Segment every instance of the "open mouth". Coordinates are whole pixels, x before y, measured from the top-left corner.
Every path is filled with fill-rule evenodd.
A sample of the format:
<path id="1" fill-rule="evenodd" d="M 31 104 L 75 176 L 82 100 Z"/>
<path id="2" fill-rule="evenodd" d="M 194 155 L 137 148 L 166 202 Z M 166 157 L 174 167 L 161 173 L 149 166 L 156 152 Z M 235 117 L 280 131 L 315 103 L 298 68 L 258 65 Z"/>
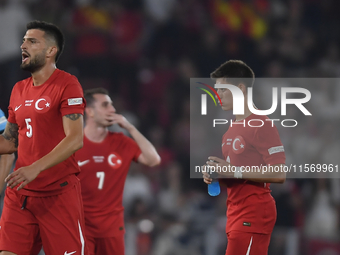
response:
<path id="1" fill-rule="evenodd" d="M 28 53 L 24 52 L 22 52 L 22 62 L 24 62 L 30 57 Z"/>

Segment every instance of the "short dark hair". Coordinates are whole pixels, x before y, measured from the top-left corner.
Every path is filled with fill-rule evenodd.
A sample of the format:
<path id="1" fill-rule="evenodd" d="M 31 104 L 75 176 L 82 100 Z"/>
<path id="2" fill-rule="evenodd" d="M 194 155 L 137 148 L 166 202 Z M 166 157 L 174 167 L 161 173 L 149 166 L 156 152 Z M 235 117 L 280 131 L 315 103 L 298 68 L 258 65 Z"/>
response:
<path id="1" fill-rule="evenodd" d="M 109 97 L 109 92 L 105 88 L 99 87 L 97 88 L 89 89 L 84 91 L 84 97 L 86 101 L 87 106 L 91 106 L 95 100 L 96 99 L 92 96 L 95 94 L 101 94 L 108 95 Z"/>
<path id="2" fill-rule="evenodd" d="M 44 31 L 46 36 L 51 37 L 56 42 L 58 50 L 55 58 L 55 62 L 57 62 L 63 50 L 65 41 L 63 33 L 61 31 L 56 25 L 42 21 L 40 21 L 34 20 L 36 21 L 29 22 L 26 26 L 27 30 L 34 29 L 38 29 Z"/>
<path id="3" fill-rule="evenodd" d="M 229 81 L 227 82 L 230 83 L 234 85 L 239 85 L 237 84 L 242 83 L 247 87 L 252 87 L 255 79 L 255 76 L 253 70 L 246 64 L 243 61 L 239 60 L 230 60 L 224 63 L 213 72 L 211 74 L 211 79 L 225 78 Z"/>

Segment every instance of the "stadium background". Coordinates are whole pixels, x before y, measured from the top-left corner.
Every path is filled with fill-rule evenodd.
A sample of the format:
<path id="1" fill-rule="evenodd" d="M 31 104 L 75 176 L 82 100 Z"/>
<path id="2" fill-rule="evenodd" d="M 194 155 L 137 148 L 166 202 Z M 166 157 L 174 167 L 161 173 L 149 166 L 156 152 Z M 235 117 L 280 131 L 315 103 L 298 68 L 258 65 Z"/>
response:
<path id="1" fill-rule="evenodd" d="M 190 153 L 189 127 L 189 79 L 193 77 L 209 77 L 210 72 L 228 59 L 241 59 L 252 67 L 257 77 L 340 77 L 339 41 L 340 33 L 339 1 L 333 0 L 293 0 L 289 1 L 277 0 L 234 1 L 216 0 L 96 0 L 0 0 L 0 107 L 6 112 L 11 89 L 15 82 L 29 75 L 20 70 L 20 46 L 26 23 L 33 19 L 45 20 L 59 25 L 66 35 L 66 47 L 57 67 L 76 75 L 85 89 L 99 86 L 106 87 L 111 93 L 116 110 L 129 118 L 156 147 L 162 158 L 161 166 L 151 169 L 144 168 L 136 164 L 132 166 L 125 186 L 124 205 L 126 209 L 126 255 L 213 255 L 224 254 L 226 244 L 225 227 L 225 191 L 217 199 L 207 196 L 206 185 L 200 180 L 190 179 L 188 169 Z M 278 218 L 271 242 L 269 254 L 302 255 L 340 254 L 339 236 L 340 224 L 340 179 L 290 180 L 283 185 L 271 185 L 277 204 Z M 293 141 L 288 139 L 283 141 L 287 151 L 303 163 L 315 162 L 327 147 L 339 149 L 339 135 L 336 128 L 339 124 L 340 94 L 339 87 L 326 84 L 311 88 L 312 96 L 317 95 L 318 99 L 314 108 L 319 114 L 318 124 L 313 120 L 300 128 Z M 325 134 L 326 139 L 315 139 L 319 134 Z"/>

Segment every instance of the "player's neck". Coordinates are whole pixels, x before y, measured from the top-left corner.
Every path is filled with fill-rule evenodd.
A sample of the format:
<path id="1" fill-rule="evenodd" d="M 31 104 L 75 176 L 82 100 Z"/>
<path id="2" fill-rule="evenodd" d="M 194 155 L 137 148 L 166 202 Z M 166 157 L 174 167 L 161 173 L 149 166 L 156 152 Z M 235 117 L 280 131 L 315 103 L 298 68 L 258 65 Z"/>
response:
<path id="1" fill-rule="evenodd" d="M 39 86 L 45 83 L 50 77 L 56 69 L 56 67 L 55 63 L 49 63 L 51 64 L 46 64 L 44 67 L 37 71 L 33 73 L 32 72 L 33 85 L 35 86 Z"/>
<path id="2" fill-rule="evenodd" d="M 87 139 L 93 142 L 98 143 L 102 142 L 106 137 L 109 131 L 108 132 L 108 128 L 105 127 L 88 124 L 87 124 L 84 129 L 84 133 Z"/>
<path id="3" fill-rule="evenodd" d="M 245 105 L 244 110 L 244 114 L 242 115 L 235 115 L 236 121 L 240 121 L 245 119 L 251 115 L 252 115 L 252 113 L 249 109 L 248 105 Z"/>

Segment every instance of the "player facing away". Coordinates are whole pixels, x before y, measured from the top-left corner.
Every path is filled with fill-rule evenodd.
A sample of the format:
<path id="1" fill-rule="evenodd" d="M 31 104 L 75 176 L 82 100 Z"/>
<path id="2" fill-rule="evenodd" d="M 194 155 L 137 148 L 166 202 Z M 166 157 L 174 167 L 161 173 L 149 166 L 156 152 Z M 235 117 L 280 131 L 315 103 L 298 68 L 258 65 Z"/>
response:
<path id="1" fill-rule="evenodd" d="M 275 202 L 270 193 L 270 183 L 284 183 L 286 176 L 284 171 L 261 173 L 263 172 L 244 172 L 241 167 L 257 166 L 260 170 L 262 166 L 269 166 L 281 168 L 285 165 L 285 153 L 276 127 L 272 125 L 272 121 L 265 121 L 269 117 L 256 115 L 251 113 L 247 105 L 247 88 L 253 85 L 255 77 L 252 69 L 243 62 L 238 60 L 231 60 L 224 63 L 211 74 L 211 78 L 215 79 L 217 84 L 231 84 L 238 87 L 243 92 L 245 100 L 244 110 L 244 115 L 236 115 L 234 123 L 223 136 L 222 141 L 222 151 L 224 159 L 212 156 L 210 156 L 207 165 L 225 167 L 232 166 L 236 167 L 236 171 L 228 171 L 219 173 L 220 177 L 226 178 L 219 181 L 227 185 L 227 221 L 226 230 L 228 241 L 226 255 L 267 255 L 271 235 L 276 219 L 276 207 Z M 220 97 L 222 110 L 228 111 L 233 109 L 233 100 L 231 91 L 223 88 L 218 88 L 217 92 Z M 261 127 L 252 127 L 246 123 L 252 119 L 261 119 L 265 124 Z M 203 174 L 205 184 L 210 184 L 212 180 L 207 172 Z M 254 121 L 253 125 L 262 126 Z"/>
<path id="2" fill-rule="evenodd" d="M 123 192 L 125 181 L 131 162 L 135 161 L 150 167 L 158 165 L 161 160 L 155 148 L 124 116 L 117 114 L 107 91 L 102 88 L 93 88 L 95 89 L 86 90 L 84 94 L 87 104 L 85 110 L 84 147 L 75 153 L 78 164 L 81 168 L 81 172 L 78 176 L 81 182 L 85 217 L 85 233 L 87 240 L 90 255 L 102 255 L 106 254 L 115 255 L 124 255 L 124 209 L 122 205 Z M 133 139 L 126 136 L 122 133 L 116 133 L 108 131 L 108 127 L 116 123 L 128 131 Z"/>
<path id="3" fill-rule="evenodd" d="M 88 254 L 83 233 L 84 225 L 84 219 L 79 179 L 75 176 L 80 171 L 73 153 L 83 146 L 83 113 L 85 105 L 82 89 L 76 77 L 56 68 L 56 63 L 63 49 L 64 41 L 62 32 L 55 25 L 39 21 L 34 21 L 27 24 L 27 30 L 21 46 L 22 56 L 21 68 L 30 72 L 31 77 L 15 84 L 11 93 L 8 122 L 4 132 L 0 138 L 0 154 L 18 152 L 18 157 L 14 171 L 5 179 L 7 186 L 3 212 L 0 222 L 0 255 L 34 255 L 39 253 L 42 244 L 47 255 L 61 254 L 68 255 L 74 254 L 79 255 Z"/>

